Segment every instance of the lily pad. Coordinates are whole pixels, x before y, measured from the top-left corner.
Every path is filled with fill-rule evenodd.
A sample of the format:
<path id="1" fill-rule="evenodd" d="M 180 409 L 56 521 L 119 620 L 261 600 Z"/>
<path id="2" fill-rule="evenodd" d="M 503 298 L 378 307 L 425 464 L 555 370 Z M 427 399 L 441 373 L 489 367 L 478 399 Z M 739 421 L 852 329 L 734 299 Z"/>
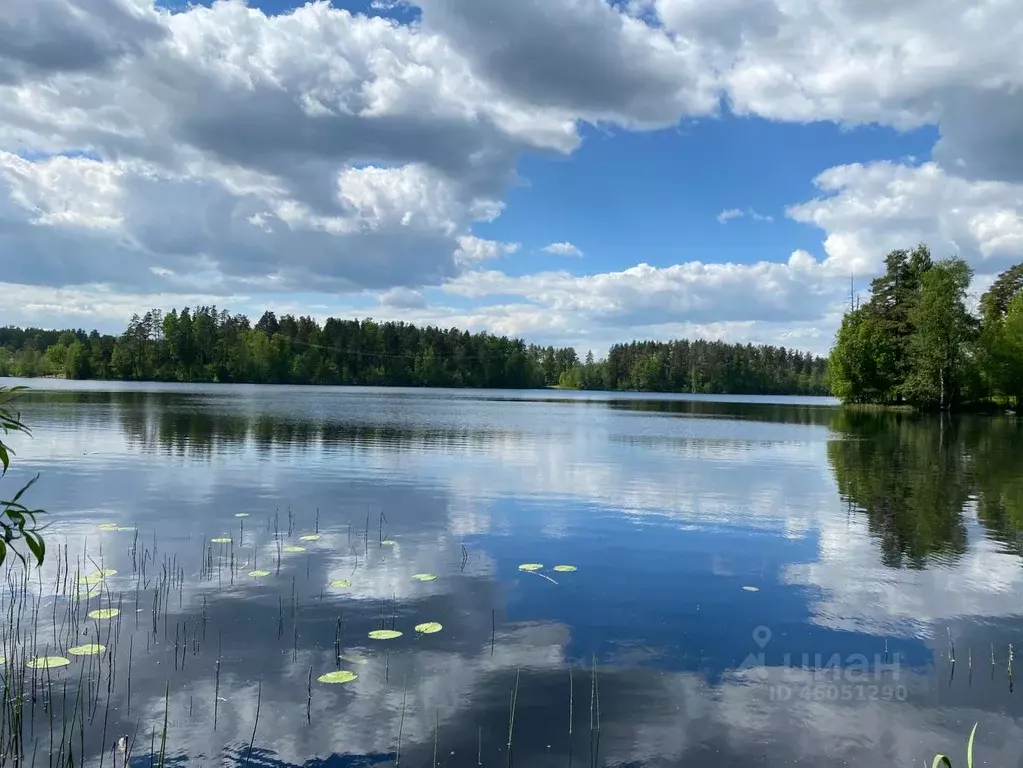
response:
<path id="1" fill-rule="evenodd" d="M 346 579 L 341 580 L 335 580 L 330 582 L 329 586 L 332 588 L 348 588 L 351 586 L 351 582 Z"/>
<path id="2" fill-rule="evenodd" d="M 213 543 L 220 544 L 228 544 L 232 542 L 232 538 L 228 537 L 216 537 L 209 540 Z"/>
<path id="3" fill-rule="evenodd" d="M 237 518 L 245 518 L 249 516 L 250 516 L 249 513 L 242 512 L 240 513 L 236 513 L 234 516 Z"/>
<path id="4" fill-rule="evenodd" d="M 298 553 L 306 551 L 305 547 L 294 545 L 290 545 L 288 546 L 284 546 L 282 549 L 283 552 L 292 553 Z"/>
<path id="5" fill-rule="evenodd" d="M 344 670 L 337 670 L 322 675 L 318 677 L 318 681 L 322 683 L 335 684 L 342 684 L 351 682 L 357 679 L 358 675 L 352 671 Z"/>
<path id="6" fill-rule="evenodd" d="M 744 586 L 741 588 L 745 591 L 750 592 L 758 592 L 759 588 L 755 586 Z"/>
<path id="7" fill-rule="evenodd" d="M 441 631 L 443 627 L 439 622 L 427 622 L 416 625 L 415 629 L 417 633 L 426 634 L 433 634 Z"/>
<path id="8" fill-rule="evenodd" d="M 381 546 L 388 546 L 388 547 L 396 545 L 396 541 L 392 540 L 382 540 L 380 543 Z"/>
<path id="9" fill-rule="evenodd" d="M 97 644 L 82 644 L 84 645 L 75 646 L 68 649 L 68 654 L 75 656 L 81 656 L 102 654 L 106 649 L 105 645 Z"/>
<path id="10" fill-rule="evenodd" d="M 417 581 L 424 582 L 432 581 L 437 578 L 436 574 L 428 573 L 420 573 L 412 575 L 412 579 Z"/>
<path id="11" fill-rule="evenodd" d="M 299 541 L 315 541 L 320 540 L 321 536 L 318 534 L 306 534 L 308 535 L 303 535 L 299 537 Z"/>
<path id="12" fill-rule="evenodd" d="M 103 609 L 98 609 L 91 611 L 87 614 L 89 618 L 100 620 L 114 618 L 120 614 L 120 610 L 115 608 L 107 608 Z"/>
<path id="13" fill-rule="evenodd" d="M 117 575 L 118 571 L 114 569 L 102 569 L 93 572 L 84 577 L 86 579 L 102 579 L 116 575 Z M 81 579 L 80 579 L 80 583 L 84 583 Z"/>
<path id="14" fill-rule="evenodd" d="M 368 637 L 375 640 L 386 640 L 395 639 L 402 636 L 403 632 L 394 630 L 381 629 L 369 632 Z"/>
<path id="15" fill-rule="evenodd" d="M 103 523 L 99 525 L 99 530 L 107 532 L 118 531 L 134 531 L 134 526 L 122 526 L 115 523 L 111 523 Z"/>
<path id="16" fill-rule="evenodd" d="M 94 587 L 102 583 L 103 577 L 93 574 L 81 577 L 77 581 L 81 585 L 89 587 Z"/>
<path id="17" fill-rule="evenodd" d="M 33 669 L 47 669 L 63 667 L 70 665 L 70 660 L 64 657 L 58 656 L 46 656 L 44 657 L 37 657 L 27 662 L 26 667 Z"/>
<path id="18" fill-rule="evenodd" d="M 518 566 L 519 570 L 528 572 L 532 572 L 541 570 L 544 566 L 542 564 L 532 563 L 526 563 Z"/>
<path id="19" fill-rule="evenodd" d="M 265 577 L 270 575 L 271 571 L 257 569 L 250 572 L 249 575 L 250 577 L 259 578 Z"/>
<path id="20" fill-rule="evenodd" d="M 564 573 L 577 571 L 577 567 L 572 565 L 557 565 L 552 569 L 557 572 L 562 572 Z"/>

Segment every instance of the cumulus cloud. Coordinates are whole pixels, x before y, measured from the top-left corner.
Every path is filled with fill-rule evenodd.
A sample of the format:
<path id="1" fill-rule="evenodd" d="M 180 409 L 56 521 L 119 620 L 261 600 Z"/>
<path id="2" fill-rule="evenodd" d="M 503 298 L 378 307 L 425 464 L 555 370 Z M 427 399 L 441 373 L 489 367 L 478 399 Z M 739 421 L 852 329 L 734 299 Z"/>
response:
<path id="1" fill-rule="evenodd" d="M 441 0 L 378 4 L 377 10 L 417 22 L 355 14 L 320 1 L 274 15 L 232 0 L 170 12 L 147 0 L 42 0 L 0 11 L 0 257 L 3 279 L 38 298 L 34 306 L 62 307 L 60 291 L 82 296 L 53 319 L 90 307 L 106 318 L 137 296 L 144 307 L 179 296 L 243 297 L 246 308 L 264 297 L 314 289 L 335 294 L 324 306 L 348 307 L 340 294 L 373 296 L 382 307 L 561 338 L 593 326 L 619 336 L 716 325 L 753 339 L 786 323 L 807 338 L 827 337 L 849 273 L 871 276 L 887 250 L 925 240 L 940 255 L 957 252 L 972 262 L 983 279 L 1022 253 L 1023 65 L 1017 55 L 1022 34 L 1011 3 L 912 0 L 893 11 L 849 0 L 804 7 L 781 1 L 726 0 L 711 4 L 689 0 L 557 0 L 521 2 Z M 873 163 L 834 167 L 817 177 L 820 197 L 790 206 L 787 216 L 822 230 L 822 253 L 757 254 L 758 264 L 645 266 L 576 278 L 549 273 L 511 277 L 482 266 L 518 251 L 518 243 L 482 239 L 472 225 L 498 218 L 519 157 L 526 152 L 572 153 L 580 144 L 580 122 L 650 130 L 690 117 L 714 118 L 724 97 L 733 112 L 789 121 L 874 122 L 904 128 L 936 124 L 941 137 L 928 164 Z M 449 295 L 488 301 L 472 309 L 423 306 L 423 286 L 446 286 Z M 722 222 L 739 215 L 769 223 L 773 217 L 738 207 L 719 214 Z"/>
<path id="2" fill-rule="evenodd" d="M 554 255 L 582 257 L 583 253 L 579 248 L 570 242 L 554 242 L 541 249 L 545 252 Z"/>

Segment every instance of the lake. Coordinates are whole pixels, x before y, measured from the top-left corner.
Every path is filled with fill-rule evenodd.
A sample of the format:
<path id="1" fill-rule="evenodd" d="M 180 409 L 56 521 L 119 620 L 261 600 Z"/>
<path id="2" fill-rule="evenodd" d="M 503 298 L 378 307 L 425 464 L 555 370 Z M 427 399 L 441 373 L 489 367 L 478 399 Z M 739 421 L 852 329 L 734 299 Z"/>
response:
<path id="1" fill-rule="evenodd" d="M 974 722 L 978 765 L 1023 765 L 1023 691 L 1014 691 L 1012 657 L 1023 643 L 1023 427 L 1019 420 L 850 412 L 825 399 L 211 385 L 203 386 L 34 381 L 20 408 L 35 437 L 12 439 L 16 452 L 3 495 L 38 471 L 29 501 L 49 511 L 48 559 L 42 570 L 9 567 L 3 599 L 6 699 L 3 741 L 11 742 L 10 690 L 23 687 L 20 734 L 24 765 L 52 765 L 72 751 L 75 765 L 122 764 L 115 742 L 125 735 L 134 765 L 166 765 L 419 766 L 921 766 L 941 750 L 960 767 Z M 68 666 L 25 670 L 26 658 L 64 655 Z M 103 644 L 100 655 L 70 655 L 69 646 Z M 336 670 L 358 676 L 339 685 L 318 680 Z M 402 632 L 392 639 L 370 639 L 375 629 Z"/>

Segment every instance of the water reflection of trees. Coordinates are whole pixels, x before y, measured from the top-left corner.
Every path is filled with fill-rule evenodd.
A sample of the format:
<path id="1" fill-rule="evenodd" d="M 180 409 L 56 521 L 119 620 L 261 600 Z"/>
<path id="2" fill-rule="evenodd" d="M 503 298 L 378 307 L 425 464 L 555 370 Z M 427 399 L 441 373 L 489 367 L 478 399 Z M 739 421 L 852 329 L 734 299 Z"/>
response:
<path id="1" fill-rule="evenodd" d="M 900 413 L 839 410 L 832 425 L 838 438 L 828 443 L 828 458 L 842 497 L 866 515 L 870 530 L 880 543 L 883 563 L 892 567 L 922 568 L 935 559 L 955 559 L 967 550 L 966 511 L 971 500 L 976 502 L 978 517 L 988 534 L 1021 552 L 1018 532 L 1023 529 L 1023 473 L 1019 468 L 1023 454 L 1023 428 L 1018 420 L 982 418 L 951 418 Z"/>

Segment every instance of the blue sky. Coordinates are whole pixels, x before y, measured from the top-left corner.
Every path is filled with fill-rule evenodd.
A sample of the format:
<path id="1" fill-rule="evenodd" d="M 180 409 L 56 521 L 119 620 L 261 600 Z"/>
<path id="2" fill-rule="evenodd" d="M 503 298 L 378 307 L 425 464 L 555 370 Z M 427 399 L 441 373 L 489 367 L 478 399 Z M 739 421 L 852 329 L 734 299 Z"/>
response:
<path id="1" fill-rule="evenodd" d="M 975 268 L 978 291 L 1023 254 L 1023 168 L 1014 137 L 1023 132 L 1023 35 L 1008 5 L 966 0 L 909 1 L 883 20 L 857 0 L 833 0 L 824 10 L 773 0 L 520 0 L 428 0 L 300 5 L 226 0 L 204 6 L 139 0 L 40 0 L 0 16 L 0 166 L 0 322 L 119 330 L 134 311 L 211 303 L 258 316 L 264 308 L 317 316 L 362 316 L 497 332 L 603 353 L 612 342 L 686 336 L 782 344 L 826 353 L 848 298 L 850 274 L 864 293 L 889 249 L 927 243 L 936 256 L 961 255 Z"/>

